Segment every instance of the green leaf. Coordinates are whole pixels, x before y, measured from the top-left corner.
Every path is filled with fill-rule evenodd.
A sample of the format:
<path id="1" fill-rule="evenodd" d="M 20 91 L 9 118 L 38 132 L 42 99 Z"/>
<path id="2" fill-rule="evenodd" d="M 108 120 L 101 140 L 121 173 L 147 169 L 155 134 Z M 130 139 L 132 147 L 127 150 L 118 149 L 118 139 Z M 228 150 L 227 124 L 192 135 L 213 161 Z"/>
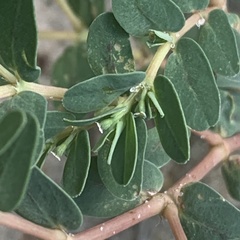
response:
<path id="1" fill-rule="evenodd" d="M 90 65 L 95 74 L 97 75 L 109 73 L 121 73 L 130 72 L 134 71 L 134 62 L 128 33 L 125 32 L 119 24 L 114 17 L 112 13 L 108 12 L 100 15 L 94 20 L 89 29 L 88 37 L 87 41 L 88 47 L 88 57 Z"/>
<path id="2" fill-rule="evenodd" d="M 179 215 L 182 225 L 188 239 L 200 240 L 205 239 L 217 240 L 222 239 L 239 239 L 240 233 L 239 223 L 240 219 L 240 211 L 228 202 L 220 195 L 212 189 L 206 185 L 202 183 L 194 183 L 189 185 L 188 185 L 182 189 L 183 196 L 179 199 L 181 204 L 180 203 Z"/>
<path id="3" fill-rule="evenodd" d="M 217 124 L 213 129 L 217 132 L 223 137 L 229 137 L 239 132 L 240 107 L 240 99 L 239 92 L 237 92 L 235 87 L 240 83 L 239 81 L 228 81 L 226 85 L 230 86 L 229 87 L 229 91 L 224 90 L 220 90 L 221 96 L 221 107 L 220 118 Z"/>
<path id="4" fill-rule="evenodd" d="M 171 0 L 176 3 L 175 4 L 179 6 L 182 12 L 187 13 L 195 12 L 199 10 L 201 10 L 207 8 L 209 4 L 209 0 L 200 0 L 202 1 L 196 0 Z"/>
<path id="5" fill-rule="evenodd" d="M 0 133 L 1 131 L 0 140 L 0 154 L 7 150 L 16 140 L 19 136 L 26 125 L 27 119 L 23 112 L 15 111 L 14 112 L 10 112 L 7 114 L 5 114 L 1 120 L 0 125 Z"/>
<path id="6" fill-rule="evenodd" d="M 228 191 L 231 196 L 235 199 L 239 201 L 240 201 L 240 166 L 239 155 L 235 155 L 237 156 L 231 156 L 229 160 L 224 162 L 221 169 L 224 180 Z"/>
<path id="7" fill-rule="evenodd" d="M 145 152 L 146 144 L 146 130 L 147 132 L 146 126 L 144 120 L 136 118 L 136 131 L 137 139 L 138 153 L 136 165 L 132 178 L 128 184 L 124 185 L 119 183 L 123 178 L 124 170 L 124 166 L 123 162 L 117 162 L 116 159 L 120 159 L 120 148 L 123 153 L 122 147 L 125 143 L 124 138 L 120 138 L 121 142 L 118 142 L 117 147 L 118 147 L 117 152 L 113 157 L 111 166 L 107 162 L 109 153 L 112 143 L 111 141 L 106 141 L 103 147 L 99 150 L 98 157 L 98 167 L 100 176 L 104 184 L 109 191 L 114 195 L 119 198 L 126 200 L 131 200 L 136 199 L 139 194 L 140 194 L 142 181 L 142 171 Z"/>
<path id="8" fill-rule="evenodd" d="M 155 193 L 159 192 L 160 191 L 162 187 L 164 182 L 164 178 L 162 173 L 156 165 L 147 160 L 144 161 L 143 174 L 143 181 L 142 192 L 144 192 L 147 194 L 148 192 Z"/>
<path id="9" fill-rule="evenodd" d="M 237 32 L 238 27 L 240 20 L 239 16 L 237 14 L 233 13 L 226 13 L 226 15 L 227 15 L 230 26 L 233 28 L 234 33 Z"/>
<path id="10" fill-rule="evenodd" d="M 65 49 L 64 53 L 60 56 L 54 64 L 51 77 L 51 81 L 52 85 L 60 87 L 68 88 L 72 86 L 89 78 L 93 77 L 93 73 L 89 65 L 87 58 L 87 48 L 86 44 L 80 43 L 77 44 L 69 47 Z"/>
<path id="11" fill-rule="evenodd" d="M 41 171 L 38 168 L 34 167 L 32 173 L 29 185 L 26 193 L 23 200 L 20 205 L 17 209 L 16 212 L 23 217 L 35 223 L 45 227 L 52 228 L 56 228 L 64 230 L 75 230 L 81 225 L 82 221 L 82 215 L 80 210 L 70 197 L 58 186 L 49 178 Z"/>
<path id="12" fill-rule="evenodd" d="M 111 74 L 98 76 L 85 81 L 78 84 L 72 87 L 66 92 L 63 100 L 63 104 L 66 109 L 70 111 L 80 113 L 89 112 L 93 111 L 98 110 L 108 105 L 114 101 L 118 97 L 132 87 L 137 85 L 145 78 L 145 73 L 141 72 L 133 72 L 135 73 L 115 74 Z"/>
<path id="13" fill-rule="evenodd" d="M 112 138 L 111 147 L 108 156 L 108 164 L 111 164 L 112 172 L 115 179 L 119 184 L 124 185 L 128 185 L 132 179 L 136 167 L 138 147 L 137 138 L 136 126 L 133 114 L 129 113 L 126 117 L 126 124 L 119 121 L 120 125 L 120 128 L 118 127 L 119 125 L 117 124 L 114 136 L 113 137 L 109 136 L 110 142 Z"/>
<path id="14" fill-rule="evenodd" d="M 73 114 L 66 112 L 51 111 L 47 112 L 46 122 L 44 130 L 45 138 L 48 139 L 49 139 L 59 133 L 67 127 L 70 125 L 63 120 L 66 118 L 70 120 L 71 119 L 75 119 L 75 117 Z"/>
<path id="15" fill-rule="evenodd" d="M 85 130 L 81 130 L 77 135 L 71 144 L 70 147 L 66 163 L 65 163 L 62 181 L 63 183 L 63 187 L 64 189 L 70 196 L 75 197 L 81 194 L 85 186 L 86 180 L 88 176 L 89 166 L 90 168 L 91 152 L 90 145 L 89 136 L 88 132 Z"/>
<path id="16" fill-rule="evenodd" d="M 233 31 L 230 25 L 227 17 L 223 10 L 213 10 L 209 15 L 208 22 L 202 27 L 200 31 L 201 31 L 199 39 L 199 43 L 203 49 L 207 56 L 210 62 L 213 69 L 217 73 L 228 76 L 232 76 L 238 73 L 240 68 L 239 67 L 239 59 L 235 36 Z"/>
<path id="17" fill-rule="evenodd" d="M 134 117 L 132 113 L 129 113 L 127 117 L 127 121 L 125 131 L 126 131 L 125 138 L 125 149 L 124 163 L 124 167 L 123 184 L 129 184 L 130 180 L 131 181 L 135 171 L 136 166 L 138 149 L 137 134 L 136 126 Z"/>
<path id="18" fill-rule="evenodd" d="M 43 128 L 45 123 L 46 117 L 47 106 L 47 102 L 45 98 L 39 94 L 29 91 L 23 91 L 16 95 L 12 98 L 1 103 L 0 106 L 0 118 L 8 111 L 12 109 L 20 109 L 30 113 L 34 114 L 37 118 L 41 127 L 42 128 Z"/>
<path id="19" fill-rule="evenodd" d="M 67 0 L 68 3 L 76 15 L 82 20 L 85 25 L 89 26 L 94 19 L 95 19 L 97 15 L 104 11 L 104 1 L 102 0 L 93 0 L 89 1 L 81 0 Z"/>
<path id="20" fill-rule="evenodd" d="M 11 211 L 17 207 L 22 199 L 26 189 L 29 180 L 30 172 L 30 168 L 32 164 L 35 160 L 35 153 L 38 145 L 39 131 L 39 125 L 37 119 L 32 115 L 28 113 L 21 111 L 14 111 L 7 114 L 0 123 L 0 129 L 2 134 L 0 136 L 0 142 L 1 144 L 4 140 L 8 140 L 6 145 L 0 150 L 0 193 L 1 197 L 0 200 L 0 209 L 3 211 Z M 10 135 L 12 131 L 6 130 L 6 121 L 8 122 L 8 126 L 15 127 L 15 129 L 16 133 L 12 135 L 12 140 Z"/>
<path id="21" fill-rule="evenodd" d="M 8 112 L 12 110 L 16 110 L 19 109 L 27 112 L 36 116 L 38 121 L 40 125 L 39 133 L 39 137 L 37 150 L 35 153 L 35 161 L 37 161 L 42 153 L 44 141 L 44 137 L 43 128 L 45 124 L 47 107 L 47 103 L 46 99 L 42 96 L 36 93 L 29 91 L 23 91 L 16 95 L 10 99 L 5 101 L 0 104 L 0 119 Z"/>
<path id="22" fill-rule="evenodd" d="M 23 80 L 30 81 L 34 81 L 39 78 L 40 73 L 40 69 L 36 65 L 36 59 L 37 37 L 36 27 L 35 20 L 33 4 L 33 0 L 21 0 L 17 1 L 13 0 L 7 1 L 1 1 L 0 6 L 0 20 L 1 32 L 5 32 L 0 36 L 0 57 L 6 67 L 10 70 L 18 74 Z"/>
<path id="23" fill-rule="evenodd" d="M 156 127 L 155 127 L 147 131 L 148 135 L 147 142 L 145 157 L 146 161 L 147 160 L 159 168 L 163 166 L 169 162 L 171 158 L 167 155 L 162 146 L 161 142 L 160 142 L 158 133 Z"/>
<path id="24" fill-rule="evenodd" d="M 167 77 L 161 76 L 157 76 L 154 82 L 154 86 L 156 97 L 164 113 L 163 119 L 158 113 L 155 118 L 155 122 L 158 133 L 163 147 L 166 152 L 171 158 L 179 163 L 185 163 L 189 158 L 189 149 L 190 151 L 188 132 L 181 104 L 176 91 L 173 85 Z"/>
<path id="25" fill-rule="evenodd" d="M 163 177 L 161 173 L 158 168 L 148 161 L 144 161 L 143 172 L 143 184 L 141 193 L 144 195 L 140 196 L 135 199 L 131 201 L 127 201 L 119 198 L 111 194 L 104 185 L 99 175 L 97 167 L 97 159 L 93 158 L 91 162 L 91 165 L 86 185 L 84 190 L 80 196 L 74 199 L 78 206 L 81 208 L 84 215 L 92 216 L 97 217 L 113 217 L 118 215 L 131 209 L 144 202 L 146 195 L 150 192 L 157 192 L 161 189 L 163 182 Z M 92 197 L 96 195 L 98 197 Z"/>
<path id="26" fill-rule="evenodd" d="M 86 185 L 81 195 L 74 199 L 78 206 L 81 208 L 84 215 L 106 218 L 107 217 L 114 217 L 133 208 L 141 203 L 140 197 L 132 201 L 128 201 L 118 198 L 110 193 L 104 185 L 99 175 L 97 167 L 97 159 L 93 158 L 91 161 L 91 165 Z M 92 197 L 96 195 L 98 197 Z"/>
<path id="27" fill-rule="evenodd" d="M 177 42 L 176 50 L 177 51 L 170 56 L 165 70 L 165 74 L 172 82 L 179 96 L 188 126 L 196 130 L 202 131 L 216 124 L 219 118 L 220 104 L 220 100 L 219 93 L 211 67 L 206 56 L 199 45 L 194 40 L 187 38 L 183 38 Z"/>
<path id="28" fill-rule="evenodd" d="M 110 110 L 106 110 L 106 112 L 100 113 L 95 116 L 91 118 L 83 119 L 73 120 L 65 118 L 64 119 L 65 122 L 74 126 L 83 126 L 92 124 L 103 118 L 113 114 L 120 111 L 124 109 L 124 107 L 110 107 Z"/>
<path id="29" fill-rule="evenodd" d="M 178 6 L 169 0 L 148 1 L 146 0 L 112 0 L 112 5 L 113 13 L 115 17 L 121 26 L 130 34 L 136 36 L 143 36 L 148 33 L 150 29 L 161 31 L 166 31 L 175 32 L 181 29 L 184 25 L 185 20 L 183 14 L 180 10 Z"/>

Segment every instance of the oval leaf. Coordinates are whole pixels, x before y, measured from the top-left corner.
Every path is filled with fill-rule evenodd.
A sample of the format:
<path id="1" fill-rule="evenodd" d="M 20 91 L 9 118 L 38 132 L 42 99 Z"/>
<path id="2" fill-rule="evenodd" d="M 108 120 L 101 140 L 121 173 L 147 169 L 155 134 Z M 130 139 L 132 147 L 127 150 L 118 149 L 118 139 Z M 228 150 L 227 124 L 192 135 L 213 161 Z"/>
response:
<path id="1" fill-rule="evenodd" d="M 162 146 L 161 142 L 160 142 L 158 133 L 156 127 L 155 127 L 147 131 L 148 135 L 148 139 L 146 148 L 145 159 L 152 163 L 159 168 L 163 166 L 169 162 L 171 158 L 167 155 Z"/>
<path id="2" fill-rule="evenodd" d="M 182 13 L 178 7 L 171 1 L 167 0 L 154 1 L 138 0 L 112 0 L 112 5 L 113 13 L 115 17 L 121 26 L 130 34 L 136 36 L 143 36 L 148 33 L 150 29 L 161 31 L 172 31 L 172 32 L 180 30 L 184 24 L 184 17 Z M 172 17 L 174 14 L 174 18 Z"/>
<path id="3" fill-rule="evenodd" d="M 88 57 L 90 65 L 95 74 L 97 75 L 109 73 L 121 73 L 130 72 L 134 71 L 134 62 L 130 43 L 129 39 L 129 35 L 125 32 L 119 24 L 114 17 L 112 13 L 108 12 L 100 15 L 94 20 L 90 27 L 87 41 L 88 47 Z"/>
<path id="4" fill-rule="evenodd" d="M 82 210 L 83 214 L 88 216 L 101 217 L 105 218 L 108 217 L 114 217 L 133 208 L 141 203 L 140 197 L 132 201 L 127 201 L 119 198 L 111 194 L 104 185 L 99 175 L 97 167 L 97 159 L 93 158 L 91 161 L 91 166 L 85 189 L 83 191 L 81 195 L 74 199 L 77 204 Z M 96 195 L 98 197 L 92 197 Z"/>
<path id="5" fill-rule="evenodd" d="M 200 240 L 205 239 L 239 239 L 240 233 L 239 223 L 240 219 L 240 211 L 227 201 L 220 195 L 212 189 L 206 185 L 202 183 L 194 183 L 188 185 L 181 190 L 183 195 L 180 199 L 180 205 L 179 216 L 184 230 L 188 239 Z"/>
<path id="6" fill-rule="evenodd" d="M 239 59 L 235 36 L 233 31 L 230 25 L 227 17 L 223 10 L 213 10 L 209 15 L 208 21 L 201 29 L 199 39 L 199 43 L 203 49 L 207 56 L 209 60 L 214 71 L 220 74 L 228 76 L 232 76 L 238 73 L 240 68 L 239 67 Z"/>
<path id="7" fill-rule="evenodd" d="M 221 169 L 226 185 L 229 193 L 233 198 L 239 201 L 240 201 L 240 159 L 238 154 L 234 159 L 229 159 L 229 160 L 224 162 Z M 234 156 L 230 157 L 233 158 Z"/>
<path id="8" fill-rule="evenodd" d="M 136 199 L 139 194 L 140 194 L 142 181 L 142 171 L 145 152 L 146 144 L 146 131 L 147 131 L 145 123 L 142 119 L 136 119 L 136 127 L 138 151 L 137 160 L 135 171 L 131 180 L 127 185 L 119 184 L 122 178 L 123 173 L 124 173 L 123 169 L 123 165 L 120 161 L 118 164 L 118 171 L 114 173 L 113 169 L 117 170 L 117 165 L 115 168 L 107 163 L 109 153 L 111 146 L 111 141 L 106 141 L 103 147 L 99 150 L 98 157 L 98 167 L 100 176 L 104 184 L 109 191 L 114 195 L 119 198 L 126 200 L 131 200 Z M 125 142 L 121 142 L 116 146 L 121 146 L 121 150 Z M 120 155 L 116 154 L 114 157 L 119 159 Z M 115 158 L 111 161 L 116 164 Z"/>
<path id="9" fill-rule="evenodd" d="M 158 29 L 153 29 L 156 30 L 171 32 L 176 32 L 178 31 L 184 26 L 185 20 L 184 16 L 180 9 L 173 1 L 169 0 L 147 1 L 149 0 L 135 0 L 136 4 L 136 5 L 139 9 L 144 15 L 145 17 L 158 26 Z"/>
<path id="10" fill-rule="evenodd" d="M 187 13 L 195 12 L 199 10 L 201 10 L 207 8 L 209 4 L 209 0 L 200 0 L 202 1 L 196 0 L 171 0 L 176 3 L 175 4 L 179 6 L 182 11 L 182 12 Z"/>
<path id="11" fill-rule="evenodd" d="M 36 27 L 33 4 L 33 0 L 21 0 L 17 1 L 13 0 L 7 1 L 1 1 L 0 6 L 0 21 L 1 31 L 5 33 L 1 35 L 0 40 L 0 55 L 4 65 L 9 69 L 17 72 L 20 77 L 24 80 L 29 81 L 34 81 L 39 78 L 40 73 L 40 69 L 36 65 L 37 34 Z"/>
<path id="12" fill-rule="evenodd" d="M 0 154 L 7 150 L 19 136 L 24 128 L 25 128 L 27 121 L 27 119 L 25 115 L 22 111 L 12 111 L 14 112 L 10 112 L 2 117 L 0 124 L 0 133 L 1 131 L 0 140 Z"/>
<path id="13" fill-rule="evenodd" d="M 47 102 L 45 98 L 39 94 L 29 91 L 23 91 L 16 95 L 12 98 L 1 103 L 0 106 L 0 119 L 7 111 L 15 109 L 20 109 L 27 112 L 34 114 L 37 118 L 39 122 L 41 128 L 43 128 L 45 124 L 47 107 Z"/>
<path id="14" fill-rule="evenodd" d="M 63 177 L 62 182 L 63 180 L 63 187 L 64 189 L 70 196 L 75 197 L 81 194 L 85 186 L 86 180 L 88 175 L 89 167 L 90 167 L 91 153 L 89 137 L 88 132 L 85 130 L 81 130 L 75 138 L 71 144 L 68 156 L 64 168 Z"/>
<path id="15" fill-rule="evenodd" d="M 182 38 L 177 44 L 175 53 L 170 56 L 165 70 L 165 74 L 172 82 L 179 96 L 188 126 L 196 130 L 201 131 L 207 129 L 211 126 L 215 125 L 219 118 L 220 104 L 220 100 L 219 93 L 211 67 L 204 53 L 198 44 L 194 40 L 187 38 Z"/>
<path id="16" fill-rule="evenodd" d="M 78 84 L 70 88 L 66 93 L 63 100 L 63 104 L 66 109 L 70 111 L 79 113 L 90 112 L 100 109 L 112 103 L 115 99 L 128 90 L 132 87 L 137 85 L 142 82 L 146 74 L 142 72 L 133 72 L 135 73 L 117 74 L 111 74 L 98 76 L 85 81 Z"/>
<path id="17" fill-rule="evenodd" d="M 23 217 L 37 224 L 50 228 L 56 228 L 64 230 L 75 230 L 81 225 L 82 221 L 82 215 L 80 210 L 70 197 L 58 186 L 40 170 L 36 167 L 33 167 L 32 173 L 29 185 L 26 193 L 23 200 L 20 205 L 17 209 L 16 212 Z"/>
<path id="18" fill-rule="evenodd" d="M 217 132 L 223 137 L 229 137 L 239 132 L 240 107 L 240 96 L 238 91 L 235 90 L 237 89 L 233 87 L 236 82 L 239 86 L 239 81 L 234 82 L 232 81 L 228 81 L 227 84 L 229 88 L 228 91 L 224 91 L 220 90 L 221 98 L 221 107 L 220 118 L 217 124 L 213 129 L 213 130 Z"/>
<path id="19" fill-rule="evenodd" d="M 147 195 L 150 191 L 152 193 L 156 193 L 160 191 L 162 187 L 164 182 L 164 178 L 162 173 L 157 166 L 152 163 L 149 161 L 145 160 L 144 162 L 143 173 L 143 181 L 142 192 L 145 192 Z"/>
<path id="20" fill-rule="evenodd" d="M 0 124 L 1 132 L 5 132 L 5 129 L 1 129 L 4 125 L 2 125 L 7 118 L 8 124 L 14 126 L 14 122 L 22 122 L 21 131 L 17 137 L 13 136 L 13 140 L 6 145 L 3 152 L 0 149 L 0 196 L 1 194 L 0 203 L 0 209 L 3 211 L 11 211 L 17 207 L 22 199 L 26 189 L 29 180 L 31 163 L 35 161 L 35 153 L 37 149 L 39 134 L 39 125 L 37 119 L 33 115 L 27 114 L 21 111 L 13 112 L 8 114 Z M 5 134 L 1 134 L 0 139 L 5 136 Z M 16 118 L 12 118 L 14 115 Z"/>
<path id="21" fill-rule="evenodd" d="M 187 128 L 180 101 L 172 83 L 171 84 L 170 80 L 163 76 L 157 76 L 154 82 L 154 86 L 156 97 L 164 113 L 164 117 L 161 117 L 158 113 L 155 118 L 155 122 L 161 142 L 163 147 L 166 152 L 171 158 L 179 163 L 185 163 L 189 158 L 189 141 Z"/>

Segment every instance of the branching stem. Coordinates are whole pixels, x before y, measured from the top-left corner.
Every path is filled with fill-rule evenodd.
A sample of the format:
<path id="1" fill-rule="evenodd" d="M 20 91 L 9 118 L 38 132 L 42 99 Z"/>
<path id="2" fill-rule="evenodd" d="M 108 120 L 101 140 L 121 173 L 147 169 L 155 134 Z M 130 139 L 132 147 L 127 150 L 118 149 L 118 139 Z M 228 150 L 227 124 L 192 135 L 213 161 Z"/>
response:
<path id="1" fill-rule="evenodd" d="M 173 203 L 177 203 L 177 197 L 178 197 L 182 187 L 191 182 L 195 182 L 200 180 L 214 168 L 218 164 L 227 158 L 232 153 L 239 149 L 240 149 L 240 133 L 236 135 L 226 139 L 221 138 L 218 134 L 212 133 L 211 131 L 197 132 L 198 136 L 205 136 L 206 141 L 215 144 L 210 151 L 198 165 L 187 173 L 185 176 L 167 191 L 163 194 L 157 194 L 148 201 L 132 210 L 95 227 L 75 235 L 76 236 L 66 236 L 65 239 L 83 240 L 81 239 L 101 240 L 105 239 L 118 233 L 150 217 L 158 214 L 163 211 L 163 215 L 168 219 L 176 239 L 185 240 L 181 227 L 176 212 L 176 207 Z M 47 240 L 51 239 L 54 234 L 59 234 L 59 230 L 51 230 L 39 226 L 10 213 L 0 213 L 0 225 L 4 225 Z M 170 199 L 169 195 L 173 198 L 174 202 Z M 19 223 L 19 221 L 24 223 L 23 225 Z M 64 239 L 64 238 L 54 238 L 57 239 Z M 42 230 L 42 234 L 38 232 Z M 56 231 L 58 232 L 51 232 Z"/>

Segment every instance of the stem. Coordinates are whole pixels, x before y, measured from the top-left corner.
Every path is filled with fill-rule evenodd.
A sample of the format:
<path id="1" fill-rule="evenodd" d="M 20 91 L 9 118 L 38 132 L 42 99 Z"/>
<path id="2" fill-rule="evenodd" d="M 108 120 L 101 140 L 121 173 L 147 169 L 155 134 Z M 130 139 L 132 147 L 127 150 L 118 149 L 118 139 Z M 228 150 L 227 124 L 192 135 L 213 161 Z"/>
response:
<path id="1" fill-rule="evenodd" d="M 5 80 L 12 84 L 16 84 L 18 80 L 17 79 L 13 74 L 0 64 L 0 77 L 1 75 L 4 79 Z"/>
<path id="2" fill-rule="evenodd" d="M 186 236 L 181 224 L 180 220 L 178 216 L 178 211 L 177 206 L 173 203 L 169 204 L 168 204 L 163 213 L 163 216 L 167 219 L 170 226 L 172 230 L 176 240 L 187 240 Z"/>
<path id="3" fill-rule="evenodd" d="M 75 14 L 72 10 L 70 6 L 69 5 L 66 0 L 56 0 L 56 1 L 58 4 L 62 9 L 68 17 L 72 25 L 75 30 L 75 31 L 80 32 L 84 27 L 81 21 L 80 20 Z"/>
<path id="4" fill-rule="evenodd" d="M 38 33 L 38 35 L 40 39 L 55 40 L 67 40 L 78 41 L 80 40 L 80 36 L 79 34 L 75 32 L 59 31 L 42 31 Z"/>
<path id="5" fill-rule="evenodd" d="M 147 84 L 151 86 L 153 85 L 154 80 L 161 65 L 171 48 L 172 43 L 168 42 L 165 43 L 165 44 L 159 47 L 152 60 L 146 72 L 146 77 L 144 81 Z M 177 41 L 194 26 L 195 26 L 198 21 L 203 17 L 201 16 L 206 16 L 213 10 L 217 8 L 216 6 L 208 8 L 200 13 L 196 13 L 194 14 L 186 20 L 184 27 L 178 32 L 172 34 L 173 38 L 175 39 L 174 43 L 176 44 Z"/>
<path id="6" fill-rule="evenodd" d="M 152 60 L 147 70 L 146 69 L 146 74 L 145 83 L 149 85 L 150 86 L 152 86 L 155 78 L 160 67 L 163 61 L 170 50 L 171 48 L 172 43 L 168 42 L 165 43 L 165 44 L 159 47 Z"/>
<path id="7" fill-rule="evenodd" d="M 0 99 L 3 98 L 11 97 L 12 96 L 16 94 L 17 92 L 16 88 L 14 88 L 16 87 L 10 84 L 6 85 L 0 86 Z"/>
<path id="8" fill-rule="evenodd" d="M 209 131 L 204 131 L 206 138 L 209 142 L 217 142 L 217 145 L 213 147 L 204 159 L 194 168 L 187 173 L 185 177 L 184 177 L 170 188 L 165 194 L 158 193 L 150 200 L 130 211 L 99 225 L 75 235 L 76 236 L 68 236 L 63 239 L 63 233 L 58 230 L 51 230 L 37 225 L 10 213 L 0 213 L 0 225 L 4 225 L 41 238 L 47 240 L 51 240 L 56 239 L 60 240 L 64 239 L 73 240 L 83 240 L 87 239 L 96 240 L 106 239 L 142 221 L 160 213 L 164 209 L 163 215 L 167 218 L 172 229 L 176 239 L 181 240 L 185 240 L 176 211 L 176 207 L 170 197 L 171 196 L 176 200 L 182 187 L 186 184 L 192 182 L 199 181 L 219 163 L 235 151 L 240 148 L 240 133 L 227 139 L 222 139 L 220 144 L 218 135 Z M 60 237 L 55 237 L 58 233 Z"/>
<path id="9" fill-rule="evenodd" d="M 0 225 L 3 225 L 23 232 L 27 234 L 30 234 L 39 238 L 47 240 L 70 240 L 69 236 L 65 235 L 67 234 L 57 229 L 54 230 L 52 229 L 48 229 L 33 223 L 18 216 L 10 213 L 5 213 L 0 211 Z"/>
<path id="10" fill-rule="evenodd" d="M 240 133 L 232 137 L 225 139 L 222 138 L 217 134 L 209 131 L 204 131 L 207 136 L 207 141 L 218 145 L 213 146 L 209 153 L 207 154 L 199 164 L 192 169 L 182 178 L 170 188 L 167 192 L 170 195 L 174 198 L 176 202 L 178 202 L 177 200 L 180 193 L 182 187 L 187 184 L 192 182 L 196 182 L 199 181 L 208 174 L 211 170 L 228 157 L 232 153 L 240 148 Z M 221 142 L 218 140 L 221 138 Z"/>
<path id="11" fill-rule="evenodd" d="M 164 194 L 157 194 L 150 200 L 132 210 L 114 218 L 102 224 L 96 226 L 92 228 L 78 234 L 73 237 L 74 240 L 84 240 L 88 239 L 95 240 L 101 240 L 106 239 L 136 224 L 157 214 L 161 212 L 168 204 L 172 204 L 172 200 L 168 196 Z"/>
<path id="12" fill-rule="evenodd" d="M 56 87 L 52 86 L 42 85 L 36 83 L 21 81 L 19 84 L 18 89 L 17 87 L 18 92 L 25 91 L 32 91 L 42 95 L 43 96 L 49 99 L 56 100 L 62 100 L 67 89 L 65 88 Z"/>

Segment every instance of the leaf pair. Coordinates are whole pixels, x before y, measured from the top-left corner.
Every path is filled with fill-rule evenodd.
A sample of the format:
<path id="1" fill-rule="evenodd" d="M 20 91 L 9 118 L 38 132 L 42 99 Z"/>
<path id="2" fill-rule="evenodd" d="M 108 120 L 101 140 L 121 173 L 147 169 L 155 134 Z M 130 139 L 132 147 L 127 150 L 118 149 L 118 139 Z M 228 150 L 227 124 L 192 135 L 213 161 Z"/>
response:
<path id="1" fill-rule="evenodd" d="M 116 216 L 131 209 L 144 202 L 148 192 L 158 192 L 162 187 L 163 181 L 163 177 L 160 171 L 155 165 L 150 162 L 145 160 L 143 166 L 143 181 L 141 193 L 138 197 L 132 200 L 126 200 L 113 195 L 111 191 L 106 188 L 102 181 L 98 171 L 97 162 L 97 158 L 92 158 L 90 170 L 85 189 L 80 196 L 74 199 L 77 204 L 82 210 L 84 215 L 96 217 L 108 218 Z M 96 196 L 98 197 L 93 197 L 93 195 Z"/>
<path id="2" fill-rule="evenodd" d="M 170 55 L 165 71 L 165 75 L 172 81 L 181 101 L 188 126 L 196 130 L 204 130 L 216 124 L 219 118 L 220 106 L 220 95 L 215 82 L 215 78 L 212 71 L 227 76 L 231 76 L 237 74 L 239 71 L 239 58 L 236 40 L 237 34 L 234 33 L 228 21 L 226 14 L 221 10 L 214 10 L 209 15 L 208 21 L 205 24 L 199 31 L 198 43 L 191 39 L 187 38 L 182 38 L 178 41 L 174 53 Z"/>
<path id="3" fill-rule="evenodd" d="M 39 138 L 39 131 L 40 127 L 38 122 L 35 116 L 29 113 L 19 110 L 15 111 L 12 111 L 6 114 L 2 119 L 0 123 L 0 133 L 1 131 L 0 140 L 0 196 L 1 194 L 0 203 L 0 210 L 5 211 L 12 211 L 18 206 L 22 199 L 26 189 L 29 179 L 31 171 L 31 167 L 35 162 Z"/>
<path id="4" fill-rule="evenodd" d="M 146 143 L 147 139 L 146 126 L 144 120 L 138 118 L 134 120 L 133 114 L 129 113 L 127 117 L 126 126 L 121 129 L 121 132 L 117 129 L 110 134 L 105 141 L 104 145 L 101 148 L 98 153 L 98 168 L 100 176 L 104 184 L 109 191 L 114 195 L 122 199 L 128 200 L 132 200 L 136 198 L 139 194 L 141 190 L 142 178 L 142 170 L 145 153 Z"/>
<path id="5" fill-rule="evenodd" d="M 12 110 L 20 110 L 25 111 L 30 114 L 32 114 L 36 117 L 39 124 L 39 136 L 37 149 L 34 161 L 37 162 L 42 152 L 44 143 L 44 134 L 43 129 L 45 126 L 46 115 L 47 105 L 46 99 L 40 95 L 36 93 L 28 91 L 24 91 L 15 96 L 10 99 L 5 101 L 0 104 L 0 119 L 7 113 Z"/>

